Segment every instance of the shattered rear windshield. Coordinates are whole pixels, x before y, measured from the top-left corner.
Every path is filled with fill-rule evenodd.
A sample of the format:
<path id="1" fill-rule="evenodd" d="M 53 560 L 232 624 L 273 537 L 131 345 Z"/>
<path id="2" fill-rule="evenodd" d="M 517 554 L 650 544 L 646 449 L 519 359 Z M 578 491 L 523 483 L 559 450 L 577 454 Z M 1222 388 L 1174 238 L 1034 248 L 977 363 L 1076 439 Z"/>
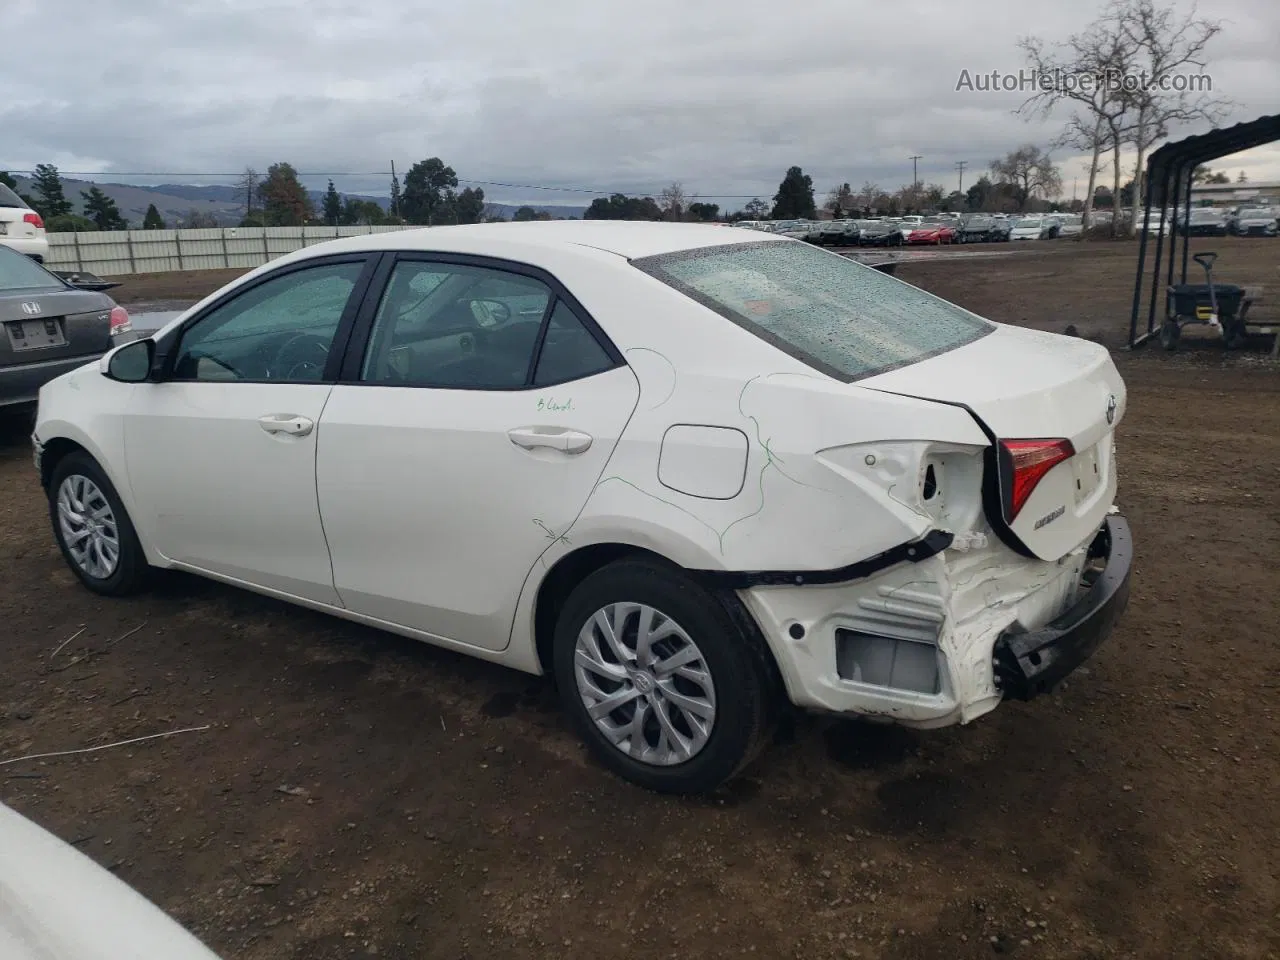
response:
<path id="1" fill-rule="evenodd" d="M 784 241 L 767 241 L 696 249 L 634 260 L 632 264 L 812 367 L 847 382 L 913 363 L 974 341 L 995 329 L 990 322 L 880 271 L 804 243 Z"/>

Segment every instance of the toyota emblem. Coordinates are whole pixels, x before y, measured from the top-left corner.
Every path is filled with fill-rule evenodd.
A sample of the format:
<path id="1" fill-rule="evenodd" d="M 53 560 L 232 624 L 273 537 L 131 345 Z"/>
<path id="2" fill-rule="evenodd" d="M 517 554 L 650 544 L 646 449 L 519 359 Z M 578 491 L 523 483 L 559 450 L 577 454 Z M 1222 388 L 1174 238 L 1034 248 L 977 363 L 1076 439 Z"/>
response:
<path id="1" fill-rule="evenodd" d="M 1114 424 L 1117 412 L 1118 404 L 1117 397 L 1113 394 L 1109 398 L 1106 410 L 1106 419 L 1108 424 Z"/>
<path id="2" fill-rule="evenodd" d="M 23 302 L 21 305 L 21 309 L 24 314 L 31 316 L 37 315 L 41 312 L 41 308 L 39 302 Z"/>

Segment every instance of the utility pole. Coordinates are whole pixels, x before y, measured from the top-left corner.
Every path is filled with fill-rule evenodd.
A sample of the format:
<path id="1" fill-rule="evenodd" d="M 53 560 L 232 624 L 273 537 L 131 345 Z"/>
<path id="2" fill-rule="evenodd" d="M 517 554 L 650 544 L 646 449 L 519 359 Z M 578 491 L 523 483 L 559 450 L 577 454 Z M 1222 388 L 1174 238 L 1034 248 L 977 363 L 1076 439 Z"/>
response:
<path id="1" fill-rule="evenodd" d="M 920 155 L 912 155 L 910 158 L 913 164 L 913 191 L 918 190 L 919 185 L 917 161 L 923 157 Z"/>
<path id="2" fill-rule="evenodd" d="M 389 207 L 393 218 L 398 218 L 398 197 L 392 195 Z M 393 184 L 397 183 L 396 175 L 395 171 L 394 160 L 390 162 L 392 180 Z"/>
<path id="3" fill-rule="evenodd" d="M 969 163 L 966 161 L 957 161 L 955 165 L 959 173 L 958 182 L 958 192 L 963 193 L 963 176 L 965 168 Z"/>

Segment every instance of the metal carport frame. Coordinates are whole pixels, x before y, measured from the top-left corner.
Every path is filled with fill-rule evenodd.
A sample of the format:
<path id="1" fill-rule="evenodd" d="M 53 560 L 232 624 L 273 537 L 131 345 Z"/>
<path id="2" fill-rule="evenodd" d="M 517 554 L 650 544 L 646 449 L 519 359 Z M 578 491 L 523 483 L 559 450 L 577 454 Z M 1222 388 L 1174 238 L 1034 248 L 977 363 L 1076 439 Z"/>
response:
<path id="1" fill-rule="evenodd" d="M 1153 336 L 1156 326 L 1156 308 L 1161 299 L 1161 267 L 1164 253 L 1167 222 L 1163 215 L 1155 239 L 1155 256 L 1145 333 L 1138 335 L 1138 320 L 1141 309 L 1151 210 L 1154 203 L 1163 211 L 1168 205 L 1176 217 L 1179 201 L 1184 204 L 1181 259 L 1181 284 L 1186 282 L 1189 253 L 1190 194 L 1194 170 L 1198 165 L 1253 147 L 1280 140 L 1280 115 L 1267 115 L 1253 121 L 1207 132 L 1161 146 L 1148 158 L 1146 178 L 1147 185 L 1129 330 L 1129 347 L 1137 347 Z M 1178 230 L 1170 228 L 1165 286 L 1174 283 L 1175 262 L 1178 258 Z"/>

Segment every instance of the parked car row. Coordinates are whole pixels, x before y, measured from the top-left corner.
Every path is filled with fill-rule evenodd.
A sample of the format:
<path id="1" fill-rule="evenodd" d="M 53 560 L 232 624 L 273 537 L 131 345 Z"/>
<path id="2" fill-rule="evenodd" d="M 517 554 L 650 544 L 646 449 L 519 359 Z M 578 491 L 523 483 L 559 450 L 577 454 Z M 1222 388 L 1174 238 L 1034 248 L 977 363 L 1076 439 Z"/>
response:
<path id="1" fill-rule="evenodd" d="M 1149 214 L 1140 211 L 1138 215 L 1145 225 L 1147 234 L 1155 235 L 1161 232 L 1162 224 L 1166 233 L 1171 229 L 1177 233 L 1192 236 L 1253 236 L 1276 237 L 1280 231 L 1277 209 L 1263 206 L 1247 206 L 1238 208 L 1200 207 L 1191 209 L 1189 215 L 1185 208 L 1178 210 L 1152 210 Z"/>
<path id="2" fill-rule="evenodd" d="M 841 219 L 822 221 L 796 220 L 774 221 L 738 221 L 734 226 L 767 232 L 822 245 L 862 246 L 942 245 L 954 243 L 1003 242 L 1012 239 L 1053 239 L 1079 235 L 1083 229 L 1081 216 L 1072 214 L 1048 214 L 1022 218 L 1001 214 L 976 214 L 942 215 L 927 218 L 919 215 L 887 218 Z"/>

